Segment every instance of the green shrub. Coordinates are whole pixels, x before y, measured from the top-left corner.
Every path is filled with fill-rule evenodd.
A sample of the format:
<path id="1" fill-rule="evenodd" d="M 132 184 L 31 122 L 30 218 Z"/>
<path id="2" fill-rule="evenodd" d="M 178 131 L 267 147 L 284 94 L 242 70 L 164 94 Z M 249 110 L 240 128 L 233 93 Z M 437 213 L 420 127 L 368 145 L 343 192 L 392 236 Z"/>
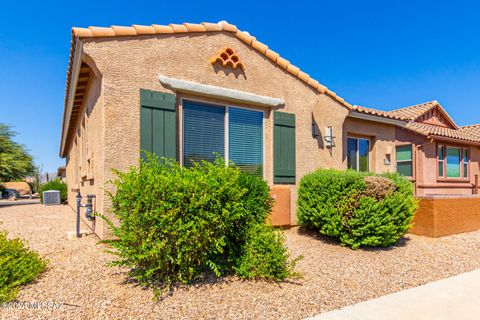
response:
<path id="1" fill-rule="evenodd" d="M 35 252 L 28 249 L 20 239 L 7 239 L 7 232 L 0 232 L 0 303 L 11 301 L 16 297 L 19 287 L 32 281 L 41 273 L 46 269 L 47 262 Z"/>
<path id="2" fill-rule="evenodd" d="M 41 186 L 39 194 L 40 198 L 40 202 L 43 203 L 43 192 L 45 191 L 52 190 L 56 190 L 60 191 L 61 202 L 66 204 L 67 198 L 67 187 L 66 183 L 57 178 L 57 179 L 50 181 L 46 183 Z"/>
<path id="3" fill-rule="evenodd" d="M 290 261 L 288 252 L 285 246 L 285 237 L 280 231 L 276 231 L 272 226 L 264 224 L 257 224 L 248 230 L 246 241 L 241 254 L 236 272 L 239 277 L 246 279 L 254 279 L 283 280 L 289 277 L 298 276 L 294 269 L 297 262 L 302 256 Z"/>
<path id="4" fill-rule="evenodd" d="M 370 173 L 362 173 L 351 170 L 343 171 L 322 169 L 302 177 L 298 194 L 298 218 L 299 224 L 318 231 L 319 233 L 339 239 L 340 243 L 354 249 L 360 246 L 377 246 L 384 247 L 394 244 L 411 226 L 412 219 L 417 207 L 411 182 L 406 178 L 396 174 L 387 174 L 377 175 Z"/>
<path id="5" fill-rule="evenodd" d="M 214 164 L 205 162 L 186 169 L 174 162 L 148 155 L 148 161 L 141 161 L 139 166 L 131 168 L 128 172 L 115 172 L 116 177 L 112 182 L 117 192 L 108 194 L 112 201 L 112 212 L 119 221 L 118 225 L 113 224 L 107 217 L 101 216 L 108 224 L 115 239 L 105 241 L 114 248 L 110 252 L 116 255 L 118 259 L 111 264 L 129 267 L 132 276 L 143 284 L 163 289 L 177 283 L 188 284 L 203 277 L 208 272 L 212 272 L 217 276 L 232 274 L 239 262 L 239 258 L 246 241 L 248 231 L 256 225 L 264 223 L 273 201 L 270 196 L 267 184 L 259 178 L 249 176 L 232 166 L 226 166 L 222 160 L 217 160 Z M 274 274 L 268 278 L 277 279 Z"/>

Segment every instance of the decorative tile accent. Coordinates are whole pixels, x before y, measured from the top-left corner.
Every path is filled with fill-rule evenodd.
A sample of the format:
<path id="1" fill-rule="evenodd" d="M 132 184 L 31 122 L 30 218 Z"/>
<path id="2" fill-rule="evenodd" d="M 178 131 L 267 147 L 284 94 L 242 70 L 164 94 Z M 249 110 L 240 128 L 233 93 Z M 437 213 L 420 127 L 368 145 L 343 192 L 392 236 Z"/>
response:
<path id="1" fill-rule="evenodd" d="M 229 66 L 233 68 L 233 69 L 237 69 L 244 70 L 245 68 L 244 64 L 241 61 L 239 57 L 232 48 L 226 47 L 224 47 L 215 54 L 210 60 L 211 63 L 214 64 L 218 63 L 225 67 Z"/>

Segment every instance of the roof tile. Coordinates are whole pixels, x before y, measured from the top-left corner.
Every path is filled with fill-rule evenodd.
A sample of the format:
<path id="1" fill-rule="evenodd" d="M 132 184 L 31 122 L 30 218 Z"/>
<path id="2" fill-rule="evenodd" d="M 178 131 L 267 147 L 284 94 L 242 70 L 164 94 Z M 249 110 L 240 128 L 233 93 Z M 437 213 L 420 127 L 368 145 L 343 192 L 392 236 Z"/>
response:
<path id="1" fill-rule="evenodd" d="M 80 37 L 92 37 L 93 35 L 90 29 L 86 28 L 80 28 L 74 27 L 73 29 L 72 27 L 72 32 L 73 36 Z M 73 52 L 73 46 L 70 51 L 71 52 Z"/>
<path id="2" fill-rule="evenodd" d="M 186 26 L 185 25 L 177 24 L 169 24 L 172 28 L 175 34 L 176 33 L 184 33 L 188 32 L 188 30 Z"/>
<path id="3" fill-rule="evenodd" d="M 153 26 L 137 25 L 133 25 L 133 29 L 134 27 L 138 35 L 156 34 L 156 31 L 154 27 Z"/>
<path id="4" fill-rule="evenodd" d="M 202 24 L 205 28 L 207 32 L 214 31 L 222 31 L 223 29 L 223 28 L 220 24 L 216 23 L 212 23 L 202 22 Z"/>
<path id="5" fill-rule="evenodd" d="M 205 32 L 206 30 L 205 26 L 201 24 L 184 23 L 184 26 L 187 28 L 188 32 Z"/>
<path id="6" fill-rule="evenodd" d="M 224 31 L 233 32 L 237 32 L 237 30 L 238 30 L 236 26 L 229 23 L 225 21 L 222 21 L 218 23 L 222 25 Z"/>
<path id="7" fill-rule="evenodd" d="M 290 63 L 287 67 L 287 71 L 291 73 L 296 76 L 297 76 L 300 70 L 299 68 L 291 64 Z"/>
<path id="8" fill-rule="evenodd" d="M 289 61 L 279 56 L 278 56 L 276 61 L 279 66 L 285 69 L 287 68 L 290 63 Z"/>
<path id="9" fill-rule="evenodd" d="M 250 45 L 252 44 L 252 42 L 254 39 L 251 35 L 246 32 L 241 31 L 237 31 L 235 35 L 236 35 L 237 39 L 238 38 L 247 44 Z"/>
<path id="10" fill-rule="evenodd" d="M 114 36 L 116 35 L 114 29 L 110 28 L 100 27 L 89 27 L 93 37 L 107 37 Z"/>
<path id="11" fill-rule="evenodd" d="M 174 33 L 173 27 L 169 25 L 170 26 L 160 25 L 155 24 L 151 26 L 153 26 L 157 34 L 169 34 Z"/>
<path id="12" fill-rule="evenodd" d="M 112 26 L 111 29 L 115 32 L 115 36 L 128 36 L 137 35 L 136 29 L 133 27 L 116 26 Z"/>
<path id="13" fill-rule="evenodd" d="M 276 62 L 276 61 L 279 56 L 280 55 L 276 52 L 270 49 L 268 49 L 265 54 L 269 59 L 275 62 Z"/>
<path id="14" fill-rule="evenodd" d="M 263 54 L 265 54 L 268 49 L 268 46 L 256 40 L 254 40 L 251 45 L 253 48 L 259 51 Z"/>

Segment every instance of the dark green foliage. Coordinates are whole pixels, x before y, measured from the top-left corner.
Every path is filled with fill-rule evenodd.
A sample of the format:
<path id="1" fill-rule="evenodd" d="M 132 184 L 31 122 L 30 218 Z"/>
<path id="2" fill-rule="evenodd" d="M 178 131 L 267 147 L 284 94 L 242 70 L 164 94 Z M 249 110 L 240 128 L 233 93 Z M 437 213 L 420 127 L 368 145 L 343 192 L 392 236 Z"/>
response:
<path id="1" fill-rule="evenodd" d="M 13 141 L 16 134 L 11 128 L 10 126 L 0 123 L 0 182 L 5 182 L 17 180 L 21 180 L 34 172 L 34 167 L 32 158 L 24 146 Z"/>
<path id="2" fill-rule="evenodd" d="M 350 170 L 344 171 L 322 169 L 304 176 L 302 179 L 298 194 L 298 220 L 301 225 L 316 230 L 321 234 L 337 238 L 341 243 L 354 249 L 360 246 L 377 246 L 384 247 L 394 244 L 411 226 L 412 219 L 417 207 L 417 203 L 414 197 L 412 184 L 407 178 L 394 174 L 375 175 L 371 173 L 363 173 Z"/>
<path id="3" fill-rule="evenodd" d="M 107 217 L 101 217 L 108 222 L 115 239 L 105 241 L 113 247 L 112 253 L 118 258 L 113 264 L 131 268 L 131 275 L 141 283 L 163 289 L 177 283 L 189 284 L 211 272 L 219 276 L 233 273 L 237 265 L 250 229 L 259 224 L 263 224 L 272 206 L 272 202 L 267 184 L 259 178 L 242 173 L 238 168 L 227 166 L 221 159 L 212 164 L 205 161 L 187 169 L 167 159 L 158 160 L 156 156 L 147 155 L 148 160 L 140 162 L 140 166 L 131 168 L 128 172 L 116 172 L 117 178 L 112 181 L 117 192 L 109 195 L 112 201 L 112 210 L 119 223 L 117 227 Z M 283 280 L 274 273 L 268 279 Z M 285 263 L 284 268 L 290 268 Z"/>
<path id="4" fill-rule="evenodd" d="M 57 178 L 58 179 L 52 180 L 42 185 L 41 186 L 39 194 L 41 204 L 43 201 L 43 192 L 45 191 L 52 190 L 56 190 L 60 191 L 60 194 L 62 203 L 65 203 L 67 199 L 67 187 L 66 183 Z"/>
<path id="5" fill-rule="evenodd" d="M 246 241 L 241 254 L 236 272 L 239 277 L 246 279 L 253 279 L 282 280 L 294 276 L 299 276 L 294 270 L 296 263 L 303 257 L 299 257 L 290 261 L 288 252 L 285 246 L 285 237 L 280 231 L 276 231 L 272 226 L 264 224 L 257 224 L 248 230 Z"/>
<path id="6" fill-rule="evenodd" d="M 14 239 L 8 240 L 6 232 L 0 232 L 0 303 L 11 301 L 16 297 L 19 287 L 32 281 L 41 273 L 46 269 L 47 264 L 46 260 L 42 258 L 35 252 L 28 249 L 20 239 Z"/>

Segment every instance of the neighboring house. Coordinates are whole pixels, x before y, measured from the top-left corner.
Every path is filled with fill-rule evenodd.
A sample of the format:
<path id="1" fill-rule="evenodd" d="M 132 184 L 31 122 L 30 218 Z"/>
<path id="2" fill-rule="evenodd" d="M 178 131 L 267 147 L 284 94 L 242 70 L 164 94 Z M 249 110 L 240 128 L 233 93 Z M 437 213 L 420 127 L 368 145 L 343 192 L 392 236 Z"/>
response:
<path id="1" fill-rule="evenodd" d="M 458 127 L 437 100 L 408 107 L 389 111 L 383 111 L 358 106 L 354 106 L 354 112 L 366 115 L 399 121 L 396 126 L 395 134 L 396 146 L 396 165 L 397 171 L 409 177 L 414 182 L 416 195 L 420 196 L 437 195 L 466 195 L 477 194 L 480 156 L 480 125 Z"/>
<path id="2" fill-rule="evenodd" d="M 226 22 L 219 23 L 183 24 L 101 28 L 73 28 L 70 58 L 67 75 L 65 105 L 60 155 L 67 158 L 66 177 L 69 190 L 68 203 L 75 204 L 76 191 L 80 190 L 83 195 L 96 193 L 95 210 L 107 214 L 110 203 L 103 191 L 113 187 L 105 183 L 113 177 L 112 169 L 126 170 L 137 163 L 142 150 L 153 151 L 158 155 L 174 158 L 187 167 L 194 160 L 212 160 L 215 152 L 248 171 L 262 177 L 269 183 L 277 200 L 276 224 L 295 224 L 297 190 L 301 176 L 318 168 L 354 169 L 381 172 L 395 170 L 395 147 L 396 126 L 404 122 L 392 118 L 373 116 L 355 111 L 351 105 L 247 33 Z M 101 238 L 109 234 L 101 220 L 96 222 L 95 231 Z"/>

